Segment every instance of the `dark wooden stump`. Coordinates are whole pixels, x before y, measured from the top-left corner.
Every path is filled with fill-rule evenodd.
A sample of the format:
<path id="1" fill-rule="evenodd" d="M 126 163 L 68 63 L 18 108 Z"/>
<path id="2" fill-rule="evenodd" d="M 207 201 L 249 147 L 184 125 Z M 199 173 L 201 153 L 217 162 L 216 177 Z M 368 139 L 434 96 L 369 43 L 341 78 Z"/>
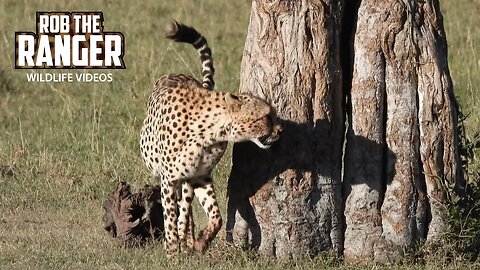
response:
<path id="1" fill-rule="evenodd" d="M 105 230 L 109 232 L 111 236 L 120 240 L 125 244 L 144 243 L 149 239 L 159 239 L 163 237 L 164 228 L 163 217 L 163 209 L 161 205 L 161 193 L 159 185 L 153 186 L 146 185 L 136 193 L 132 193 L 130 186 L 125 182 L 120 182 L 114 192 L 110 194 L 103 204 L 104 214 L 103 218 Z"/>

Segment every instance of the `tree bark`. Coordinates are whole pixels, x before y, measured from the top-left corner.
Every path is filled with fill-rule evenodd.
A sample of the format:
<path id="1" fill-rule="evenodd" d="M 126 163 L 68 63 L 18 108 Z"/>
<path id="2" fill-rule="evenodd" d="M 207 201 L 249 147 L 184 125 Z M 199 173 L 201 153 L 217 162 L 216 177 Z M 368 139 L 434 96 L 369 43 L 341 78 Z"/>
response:
<path id="1" fill-rule="evenodd" d="M 293 258 L 317 253 L 322 250 L 333 249 L 338 252 L 342 250 L 341 173 L 343 132 L 342 82 L 339 49 L 341 14 L 342 2 L 334 1 L 323 2 L 310 0 L 294 1 L 276 1 L 254 0 L 242 64 L 240 89 L 264 98 L 273 104 L 284 126 L 284 132 L 281 141 L 267 152 L 258 149 L 250 143 L 236 144 L 233 151 L 233 166 L 229 182 L 229 192 L 227 230 L 227 239 L 243 246 L 247 245 L 255 247 L 263 254 L 284 258 Z"/>
<path id="2" fill-rule="evenodd" d="M 298 257 L 329 249 L 343 254 L 346 262 L 393 261 L 407 247 L 411 247 L 422 239 L 435 240 L 445 228 L 447 195 L 452 189 L 461 190 L 464 184 L 457 148 L 457 109 L 447 62 L 446 42 L 438 0 L 388 0 L 379 2 L 372 0 L 346 2 L 346 13 L 342 29 L 343 1 L 320 1 L 254 0 L 242 64 L 240 89 L 264 98 L 273 104 L 284 124 L 284 132 L 279 143 L 266 153 L 249 143 L 235 144 L 233 155 L 233 166 L 230 178 L 226 239 L 242 246 L 256 246 L 261 253 L 282 258 Z M 341 181 L 344 129 L 347 129 L 345 149 L 343 183 Z M 344 72 L 342 76 L 340 56 L 345 59 Z M 341 28 L 344 45 L 340 48 Z M 343 121 L 345 112 L 348 116 L 348 122 Z M 346 94 L 342 95 L 342 83 Z"/>
<path id="3" fill-rule="evenodd" d="M 420 239 L 435 239 L 446 225 L 446 193 L 449 189 L 445 183 L 461 186 L 462 177 L 458 161 L 456 128 L 457 112 L 447 62 L 446 43 L 438 1 L 432 0 L 419 2 L 410 0 L 377 2 L 372 0 L 365 0 L 360 3 L 353 48 L 354 56 L 351 96 L 350 127 L 348 131 L 345 170 L 346 201 L 345 206 L 346 229 L 345 234 L 345 260 L 352 262 L 363 262 L 373 260 L 383 262 L 393 260 L 406 247 L 411 247 Z M 370 147 L 371 141 L 379 147 Z"/>

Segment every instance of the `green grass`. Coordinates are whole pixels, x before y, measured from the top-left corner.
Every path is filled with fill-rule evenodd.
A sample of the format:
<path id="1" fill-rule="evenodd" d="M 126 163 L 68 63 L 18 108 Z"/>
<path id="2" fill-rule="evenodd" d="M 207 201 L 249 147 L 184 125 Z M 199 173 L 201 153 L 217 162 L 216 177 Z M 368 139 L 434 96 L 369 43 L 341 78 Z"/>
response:
<path id="1" fill-rule="evenodd" d="M 480 65 L 480 19 L 476 15 L 480 10 L 480 1 L 461 0 L 455 1 L 443 0 L 441 3 L 444 16 L 444 22 L 449 48 L 448 50 L 449 56 L 448 60 L 456 95 L 463 113 L 467 117 L 465 121 L 466 137 L 473 142 L 480 133 L 480 113 L 478 106 L 480 99 Z M 470 169 L 476 172 L 480 170 L 480 161 L 476 160 L 470 165 Z M 479 149 L 474 149 L 476 156 L 480 155 Z"/>
<path id="2" fill-rule="evenodd" d="M 171 17 L 195 26 L 208 37 L 215 58 L 217 89 L 237 91 L 239 80 L 239 69 L 249 16 L 250 1 L 159 1 L 147 0 L 135 5 L 133 1 L 31 1 L 3 0 L 0 6 L 0 50 L 2 54 L 0 58 L 0 269 L 86 268 L 127 269 L 173 268 L 217 269 L 258 268 L 266 269 L 344 267 L 327 255 L 298 262 L 281 262 L 259 257 L 252 253 L 239 251 L 224 242 L 224 230 L 205 255 L 180 256 L 172 260 L 166 260 L 160 244 L 153 243 L 142 249 L 128 249 L 120 247 L 103 231 L 101 218 L 103 201 L 119 180 L 125 180 L 137 187 L 153 182 L 146 170 L 139 154 L 138 139 L 147 99 L 155 79 L 165 73 L 182 72 L 200 76 L 200 64 L 195 52 L 187 45 L 172 44 L 163 38 L 163 26 Z M 27 83 L 25 74 L 30 71 L 14 70 L 14 31 L 34 31 L 36 10 L 100 10 L 104 12 L 106 30 L 123 32 L 126 39 L 126 71 L 110 71 L 114 77 L 113 83 Z M 466 0 L 442 1 L 450 53 L 449 60 L 457 95 L 465 112 L 471 114 L 466 123 L 468 134 L 472 136 L 478 129 L 480 114 L 476 108 L 480 82 L 480 55 L 476 44 L 480 44 L 480 19 L 477 15 L 480 8 L 478 3 Z M 223 215 L 225 216 L 226 181 L 230 167 L 229 153 L 220 163 L 214 175 Z M 196 209 L 197 217 L 202 214 Z"/>

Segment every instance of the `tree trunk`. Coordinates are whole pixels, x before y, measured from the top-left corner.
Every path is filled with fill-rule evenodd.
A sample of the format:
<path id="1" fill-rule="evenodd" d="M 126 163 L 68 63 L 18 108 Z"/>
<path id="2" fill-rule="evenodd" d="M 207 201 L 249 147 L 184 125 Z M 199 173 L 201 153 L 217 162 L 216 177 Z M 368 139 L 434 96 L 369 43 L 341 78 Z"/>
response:
<path id="1" fill-rule="evenodd" d="M 344 256 L 349 262 L 380 261 L 390 261 L 406 247 L 411 247 L 420 239 L 435 239 L 446 225 L 446 183 L 461 185 L 462 177 L 458 161 L 456 128 L 457 112 L 447 62 L 446 43 L 438 1 L 385 1 L 381 4 L 373 0 L 365 0 L 360 2 L 353 49 L 353 71 L 351 92 L 349 97 L 351 108 L 345 163 L 345 213 L 346 223 Z"/>
<path id="2" fill-rule="evenodd" d="M 273 104 L 285 126 L 281 141 L 268 152 L 262 151 L 247 143 L 234 145 L 232 173 L 229 182 L 227 238 L 237 244 L 258 247 L 262 253 L 279 257 L 296 257 L 328 249 L 343 253 L 347 262 L 392 261 L 406 247 L 411 247 L 420 239 L 435 240 L 446 226 L 446 199 L 449 191 L 463 188 L 463 180 L 457 148 L 457 109 L 447 62 L 446 42 L 438 0 L 389 0 L 380 2 L 372 0 L 346 2 L 342 50 L 339 45 L 343 2 L 306 0 L 300 1 L 273 1 L 254 0 L 242 65 L 241 89 L 265 98 Z M 340 188 L 341 181 L 343 132 L 347 128 L 344 164 L 343 195 Z M 345 59 L 343 82 L 339 56 Z M 342 82 L 345 86 L 347 104 L 343 103 Z M 347 127 L 343 116 L 346 111 L 348 116 Z M 341 227 L 343 214 L 345 227 Z"/>
<path id="3" fill-rule="evenodd" d="M 257 0 L 252 2 L 252 11 L 242 64 L 240 89 L 264 98 L 273 104 L 284 126 L 281 141 L 269 151 L 262 151 L 250 143 L 236 144 L 233 151 L 233 167 L 229 182 L 229 192 L 227 234 L 227 239 L 243 246 L 250 245 L 258 248 L 261 253 L 282 258 L 294 258 L 332 248 L 338 252 L 342 249 L 341 174 L 343 132 L 342 87 L 341 67 L 339 61 L 339 48 L 341 13 L 342 4 L 335 1 L 325 3 L 311 0 L 293 1 L 273 1 Z"/>

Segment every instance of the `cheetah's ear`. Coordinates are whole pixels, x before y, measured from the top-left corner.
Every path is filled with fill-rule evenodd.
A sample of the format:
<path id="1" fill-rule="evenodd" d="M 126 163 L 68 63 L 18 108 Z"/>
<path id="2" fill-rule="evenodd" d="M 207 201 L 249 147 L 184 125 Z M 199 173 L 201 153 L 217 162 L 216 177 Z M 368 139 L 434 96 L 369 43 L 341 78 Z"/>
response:
<path id="1" fill-rule="evenodd" d="M 238 96 L 233 95 L 229 93 L 228 92 L 225 96 L 225 101 L 227 105 L 228 110 L 232 112 L 236 112 L 240 110 L 242 102 L 240 100 Z"/>

